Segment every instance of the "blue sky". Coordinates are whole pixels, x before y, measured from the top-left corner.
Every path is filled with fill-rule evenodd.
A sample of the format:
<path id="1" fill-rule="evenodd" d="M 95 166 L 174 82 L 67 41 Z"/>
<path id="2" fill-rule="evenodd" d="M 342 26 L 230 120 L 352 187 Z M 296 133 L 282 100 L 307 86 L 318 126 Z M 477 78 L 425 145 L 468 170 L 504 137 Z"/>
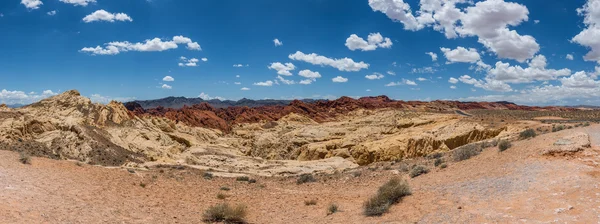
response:
<path id="1" fill-rule="evenodd" d="M 600 0 L 546 0 L 497 0 L 475 1 L 453 0 L 354 0 L 250 1 L 232 0 L 210 1 L 184 0 L 8 0 L 0 2 L 0 29 L 2 33 L 0 64 L 0 103 L 27 103 L 74 88 L 99 103 L 111 100 L 148 99 L 176 96 L 235 99 L 335 98 L 345 96 L 387 95 L 392 98 L 406 100 L 425 100 L 446 99 L 495 101 L 506 100 L 528 105 L 549 105 L 600 104 L 600 84 L 597 80 L 600 44 Z"/>

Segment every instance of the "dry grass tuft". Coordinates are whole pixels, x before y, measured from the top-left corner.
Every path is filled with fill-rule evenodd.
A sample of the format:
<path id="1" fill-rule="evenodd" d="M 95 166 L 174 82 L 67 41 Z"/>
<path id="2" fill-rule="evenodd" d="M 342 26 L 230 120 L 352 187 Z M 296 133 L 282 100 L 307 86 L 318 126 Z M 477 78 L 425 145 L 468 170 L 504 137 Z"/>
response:
<path id="1" fill-rule="evenodd" d="M 377 194 L 365 202 L 364 207 L 364 214 L 367 216 L 379 216 L 387 212 L 391 205 L 398 203 L 402 198 L 406 196 L 411 194 L 410 188 L 407 182 L 396 178 L 392 178 L 387 182 L 379 188 Z"/>
<path id="2" fill-rule="evenodd" d="M 203 217 L 203 221 L 208 222 L 214 222 L 235 223 L 246 223 L 245 218 L 247 214 L 247 210 L 246 206 L 242 205 L 238 205 L 233 207 L 226 203 L 221 203 L 223 204 L 218 204 L 210 207 L 204 212 Z"/>

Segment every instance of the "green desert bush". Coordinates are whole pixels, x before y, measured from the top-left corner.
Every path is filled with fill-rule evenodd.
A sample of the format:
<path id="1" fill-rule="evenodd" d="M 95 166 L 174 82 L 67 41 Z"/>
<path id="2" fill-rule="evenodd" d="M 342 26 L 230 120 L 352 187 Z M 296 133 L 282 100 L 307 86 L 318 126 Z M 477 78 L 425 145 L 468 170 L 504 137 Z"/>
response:
<path id="1" fill-rule="evenodd" d="M 209 172 L 204 172 L 202 176 L 204 177 L 202 178 L 209 180 L 213 178 L 213 174 Z"/>
<path id="2" fill-rule="evenodd" d="M 237 176 L 236 181 L 246 181 L 246 182 L 250 180 L 251 179 L 247 176 L 240 176 L 242 177 L 238 177 Z"/>
<path id="3" fill-rule="evenodd" d="M 392 205 L 397 203 L 404 197 L 411 194 L 411 190 L 407 182 L 396 178 L 392 178 L 378 189 L 377 194 L 369 199 L 364 203 L 364 214 L 367 216 L 379 216 L 388 211 L 391 206 Z"/>
<path id="4" fill-rule="evenodd" d="M 536 137 L 537 134 L 536 134 L 535 130 L 531 129 L 527 129 L 523 131 L 519 135 L 521 139 L 525 139 L 532 138 Z"/>
<path id="5" fill-rule="evenodd" d="M 226 203 L 221 203 L 223 204 L 218 204 L 210 207 L 204 212 L 203 217 L 204 222 L 214 222 L 235 223 L 246 223 L 245 218 L 247 214 L 247 210 L 246 206 L 242 205 L 238 205 L 234 207 Z"/>
<path id="6" fill-rule="evenodd" d="M 443 163 L 443 160 L 441 158 L 437 158 L 434 162 L 434 166 L 437 167 Z"/>
<path id="7" fill-rule="evenodd" d="M 306 206 L 316 205 L 317 203 L 318 202 L 314 199 L 310 199 L 312 200 L 305 200 L 304 203 Z"/>
<path id="8" fill-rule="evenodd" d="M 429 172 L 429 169 L 428 169 L 424 166 L 419 165 L 414 167 L 413 168 L 409 174 L 410 177 L 413 178 Z"/>
<path id="9" fill-rule="evenodd" d="M 512 147 L 511 141 L 510 143 L 508 140 L 501 140 L 498 145 L 499 151 L 501 152 L 507 150 L 508 148 Z"/>

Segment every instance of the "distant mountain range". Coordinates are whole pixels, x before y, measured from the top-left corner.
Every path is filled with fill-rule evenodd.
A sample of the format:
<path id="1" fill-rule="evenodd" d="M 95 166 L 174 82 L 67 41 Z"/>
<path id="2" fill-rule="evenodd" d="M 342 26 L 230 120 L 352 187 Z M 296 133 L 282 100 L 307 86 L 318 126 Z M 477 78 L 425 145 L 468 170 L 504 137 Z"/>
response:
<path id="1" fill-rule="evenodd" d="M 215 108 L 242 107 L 246 106 L 248 107 L 271 106 L 285 106 L 290 104 L 293 100 L 275 100 L 271 99 L 259 100 L 253 100 L 244 98 L 237 101 L 212 99 L 213 100 L 205 100 L 201 98 L 172 97 L 166 97 L 166 98 L 151 100 L 144 100 L 130 101 L 138 104 L 143 107 L 141 108 L 148 109 L 155 108 L 161 106 L 165 108 L 169 108 L 180 109 L 185 105 L 190 106 L 199 104 L 204 102 L 209 104 Z M 309 103 L 318 101 L 322 100 L 304 99 L 303 102 Z"/>

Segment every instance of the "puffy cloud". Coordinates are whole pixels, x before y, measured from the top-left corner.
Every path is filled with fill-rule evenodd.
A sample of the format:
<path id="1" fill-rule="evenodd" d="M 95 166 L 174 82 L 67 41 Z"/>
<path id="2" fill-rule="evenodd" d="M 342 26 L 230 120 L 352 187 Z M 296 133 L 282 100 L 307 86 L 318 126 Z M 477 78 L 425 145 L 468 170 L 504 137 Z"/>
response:
<path id="1" fill-rule="evenodd" d="M 359 71 L 362 69 L 368 69 L 369 64 L 362 62 L 356 62 L 349 58 L 337 59 L 333 59 L 313 53 L 309 54 L 304 54 L 303 52 L 297 51 L 297 52 L 288 56 L 290 59 L 295 60 L 302 61 L 316 65 L 325 66 L 325 65 L 333 67 L 341 71 Z"/>
<path id="2" fill-rule="evenodd" d="M 420 77 L 416 79 L 419 81 L 425 81 L 429 80 L 426 78 Z"/>
<path id="3" fill-rule="evenodd" d="M 311 84 L 314 80 L 312 79 L 304 79 L 306 80 L 302 80 L 298 83 L 300 84 L 307 85 Z"/>
<path id="4" fill-rule="evenodd" d="M 180 57 L 181 62 L 178 63 L 178 66 L 183 67 L 193 67 L 197 66 L 197 64 L 200 60 L 196 58 L 186 59 L 188 58 L 181 56 L 183 57 Z"/>
<path id="5" fill-rule="evenodd" d="M 105 21 L 109 22 L 122 21 L 133 21 L 131 17 L 124 13 L 111 13 L 104 10 L 98 10 L 84 17 L 83 20 L 86 23 L 88 23 L 96 21 Z"/>
<path id="6" fill-rule="evenodd" d="M 55 10 L 47 12 L 47 15 L 52 16 L 56 15 L 58 13 L 56 12 L 58 11 Z"/>
<path id="7" fill-rule="evenodd" d="M 409 4 L 406 3 L 402 0 L 369 0 L 369 5 L 373 11 L 379 11 L 387 15 L 391 19 L 395 21 L 401 22 L 406 30 L 410 30 L 414 31 L 419 30 L 425 27 L 424 24 L 420 23 L 417 19 L 413 14 Z"/>
<path id="8" fill-rule="evenodd" d="M 244 87 L 239 90 L 245 91 L 249 91 L 250 89 L 251 88 Z"/>
<path id="9" fill-rule="evenodd" d="M 271 86 L 273 85 L 273 81 L 269 80 L 268 81 L 262 82 L 258 82 L 253 84 L 253 85 L 260 86 Z"/>
<path id="10" fill-rule="evenodd" d="M 547 62 L 545 56 L 541 55 L 538 55 L 529 61 L 529 67 L 523 68 L 518 65 L 512 66 L 508 63 L 504 63 L 500 61 L 496 63 L 495 67 L 489 70 L 488 74 L 488 78 L 509 83 L 528 83 L 536 81 L 541 81 L 554 80 L 562 76 L 569 76 L 572 72 L 568 69 L 562 69 L 558 70 L 546 68 Z"/>
<path id="11" fill-rule="evenodd" d="M 96 3 L 96 0 L 60 0 L 60 2 L 76 5 L 74 6 L 86 6 L 90 3 Z"/>
<path id="12" fill-rule="evenodd" d="M 413 80 L 402 79 L 402 81 L 398 82 L 391 82 L 385 85 L 387 87 L 397 86 L 404 85 L 408 85 L 415 86 L 417 85 L 416 82 L 412 81 Z"/>
<path id="13" fill-rule="evenodd" d="M 476 63 L 476 62 L 481 60 L 480 56 L 477 50 L 473 48 L 467 49 L 460 46 L 453 50 L 448 48 L 440 48 L 440 49 L 444 54 L 448 61 L 448 63 L 462 62 L 465 63 Z"/>
<path id="14" fill-rule="evenodd" d="M 172 89 L 172 86 L 165 84 L 164 84 L 160 87 L 163 89 Z"/>
<path id="15" fill-rule="evenodd" d="M 203 62 L 207 62 L 209 60 L 206 58 L 202 58 L 201 59 Z"/>
<path id="16" fill-rule="evenodd" d="M 532 57 L 538 52 L 540 48 L 536 41 L 532 36 L 519 34 L 513 30 L 509 30 L 507 26 L 517 26 L 522 22 L 528 20 L 529 11 L 525 6 L 517 3 L 507 2 L 503 0 L 489 0 L 476 3 L 474 7 L 467 7 L 466 12 L 461 19 L 462 27 L 457 28 L 458 33 L 465 36 L 477 36 L 482 44 L 495 53 L 501 58 L 513 59 L 522 62 Z"/>
<path id="17" fill-rule="evenodd" d="M 278 46 L 282 46 L 283 44 L 280 40 L 276 38 L 276 39 L 273 40 L 275 46 L 277 47 Z"/>
<path id="18" fill-rule="evenodd" d="M 235 85 L 241 85 L 241 82 L 234 82 Z"/>
<path id="19" fill-rule="evenodd" d="M 285 79 L 281 76 L 277 76 L 277 79 L 284 84 L 288 85 L 292 85 L 297 83 L 296 82 L 292 80 L 289 80 Z"/>
<path id="20" fill-rule="evenodd" d="M 572 38 L 572 41 L 586 47 L 591 50 L 584 56 L 584 60 L 589 61 L 595 61 L 600 64 L 600 0 L 588 0 L 586 4 L 581 8 L 577 9 L 578 14 L 584 17 L 584 23 L 587 27 L 579 33 L 579 34 Z"/>
<path id="21" fill-rule="evenodd" d="M 161 80 L 169 82 L 175 81 L 173 77 L 170 76 L 166 76 Z"/>
<path id="22" fill-rule="evenodd" d="M 454 84 L 458 83 L 459 80 L 453 77 L 450 77 L 448 81 L 450 83 Z"/>
<path id="23" fill-rule="evenodd" d="M 292 74 L 290 71 L 294 70 L 296 67 L 291 63 L 287 63 L 283 64 L 279 62 L 274 62 L 276 63 L 271 63 L 269 67 L 267 68 L 272 69 L 277 71 L 277 74 L 287 76 L 292 76 Z"/>
<path id="24" fill-rule="evenodd" d="M 596 88 L 600 87 L 600 81 L 596 81 L 594 77 L 592 75 L 588 75 L 586 72 L 582 71 L 575 73 L 569 77 L 565 77 L 560 79 L 561 82 L 564 87 L 573 88 Z"/>
<path id="25" fill-rule="evenodd" d="M 433 27 L 433 29 L 444 33 L 447 38 L 474 36 L 478 37 L 478 41 L 501 58 L 513 59 L 522 62 L 534 56 L 541 49 L 533 36 L 519 34 L 515 31 L 508 28 L 510 26 L 516 26 L 523 22 L 528 20 L 529 11 L 525 6 L 517 3 L 506 2 L 502 0 L 487 0 L 478 2 L 473 6 L 462 9 L 456 7 L 457 3 L 471 3 L 474 1 L 462 0 L 421 0 L 417 16 L 413 15 L 410 5 L 401 0 L 369 0 L 369 4 L 372 9 L 386 14 L 390 19 L 402 23 L 405 29 L 415 31 L 428 27 Z"/>
<path id="26" fill-rule="evenodd" d="M 426 52 L 425 54 L 429 55 L 431 57 L 432 61 L 437 61 L 438 55 L 436 53 L 430 52 Z"/>
<path id="27" fill-rule="evenodd" d="M 383 77 L 385 76 L 379 73 L 374 73 L 370 75 L 367 75 L 364 77 L 370 80 L 373 80 L 385 78 Z"/>
<path id="28" fill-rule="evenodd" d="M 249 65 L 238 64 L 234 64 L 233 67 L 248 67 Z"/>
<path id="29" fill-rule="evenodd" d="M 390 38 L 385 38 L 379 33 L 372 33 L 368 35 L 367 41 L 360 37 L 355 34 L 350 35 L 346 40 L 345 46 L 347 46 L 351 50 L 371 51 L 378 48 L 391 48 L 392 42 Z"/>
<path id="30" fill-rule="evenodd" d="M 394 76 L 397 74 L 395 72 L 391 71 L 387 71 L 387 74 L 390 75 Z"/>
<path id="31" fill-rule="evenodd" d="M 226 100 L 225 98 L 217 96 L 216 97 L 212 97 L 207 94 L 203 92 L 202 91 L 198 97 L 204 100 L 211 100 L 215 99 L 222 100 Z"/>
<path id="32" fill-rule="evenodd" d="M 21 4 L 23 4 L 26 8 L 31 10 L 34 9 L 39 9 L 40 5 L 43 5 L 43 2 L 40 0 L 21 0 Z"/>
<path id="33" fill-rule="evenodd" d="M 567 54 L 565 58 L 568 60 L 574 60 L 574 58 L 572 54 Z"/>
<path id="34" fill-rule="evenodd" d="M 332 81 L 338 83 L 344 83 L 348 81 L 348 78 L 345 78 L 341 76 L 338 76 L 334 78 L 333 77 Z"/>
<path id="35" fill-rule="evenodd" d="M 182 44 L 185 42 L 181 42 L 181 36 L 176 36 L 172 40 L 168 41 L 164 41 L 159 38 L 155 38 L 141 43 L 131 43 L 127 41 L 121 42 L 112 42 L 105 44 L 107 46 L 103 47 L 98 46 L 96 47 L 87 47 L 80 50 L 81 52 L 88 53 L 95 55 L 114 55 L 118 54 L 122 52 L 134 51 L 143 52 L 159 51 L 164 51 L 178 48 L 178 44 Z M 189 38 L 187 38 L 190 42 Z"/>
<path id="36" fill-rule="evenodd" d="M 6 104 L 10 105 L 17 104 L 24 104 L 22 105 L 30 104 L 45 98 L 56 95 L 58 94 L 50 90 L 44 90 L 41 95 L 34 92 L 27 93 L 23 91 L 14 90 L 10 91 L 3 88 L 0 92 L 0 104 Z"/>
<path id="37" fill-rule="evenodd" d="M 484 80 L 478 80 L 467 75 L 462 75 L 464 76 L 459 77 L 459 80 L 464 83 L 467 84 L 490 91 L 506 92 L 510 92 L 513 91 L 511 87 L 507 84 L 501 81 L 491 79 L 487 78 Z"/>
<path id="38" fill-rule="evenodd" d="M 318 72 L 314 72 L 306 69 L 299 72 L 298 75 L 306 78 L 310 80 L 314 81 L 318 78 L 320 78 L 322 77 L 320 73 Z M 301 84 L 303 84 L 302 82 Z"/>
<path id="39" fill-rule="evenodd" d="M 451 88 L 449 89 L 456 89 L 457 87 L 453 85 L 449 87 Z"/>

